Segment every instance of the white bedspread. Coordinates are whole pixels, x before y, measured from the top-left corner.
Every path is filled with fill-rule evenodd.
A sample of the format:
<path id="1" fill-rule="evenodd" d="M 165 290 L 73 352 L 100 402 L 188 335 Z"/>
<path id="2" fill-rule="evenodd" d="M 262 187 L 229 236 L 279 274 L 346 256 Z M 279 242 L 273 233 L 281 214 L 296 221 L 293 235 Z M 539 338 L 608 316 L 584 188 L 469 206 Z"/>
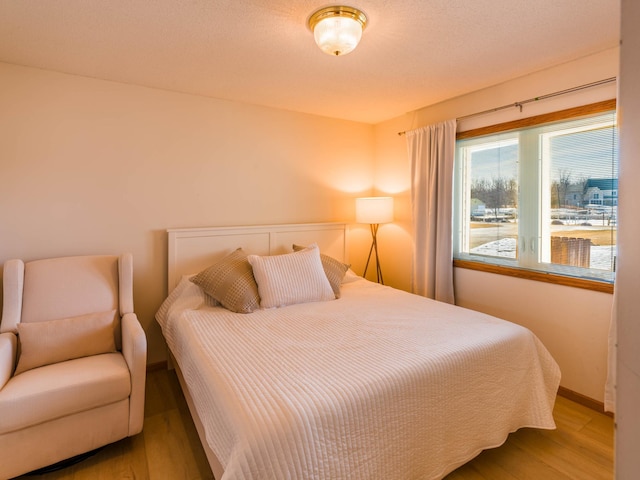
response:
<path id="1" fill-rule="evenodd" d="M 527 329 L 499 319 L 362 280 L 343 285 L 341 300 L 258 311 L 245 316 L 207 305 L 199 288 L 183 280 L 156 314 L 167 341 L 188 384 L 206 432 L 206 440 L 226 470 L 221 480 L 252 479 L 386 479 L 439 479 L 483 450 L 503 444 L 508 434 L 522 427 L 554 428 L 552 410 L 560 376 L 558 366 L 538 339 Z"/>

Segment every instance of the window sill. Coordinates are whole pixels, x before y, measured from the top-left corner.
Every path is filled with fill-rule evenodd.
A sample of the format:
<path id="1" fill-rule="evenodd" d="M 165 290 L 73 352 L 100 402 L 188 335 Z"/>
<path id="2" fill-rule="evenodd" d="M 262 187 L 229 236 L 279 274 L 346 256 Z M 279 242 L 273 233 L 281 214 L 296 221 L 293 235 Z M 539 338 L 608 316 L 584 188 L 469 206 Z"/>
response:
<path id="1" fill-rule="evenodd" d="M 529 270 L 490 264 L 459 259 L 454 259 L 453 266 L 457 268 L 461 268 L 515 277 L 525 279 L 584 289 L 606 293 L 613 294 L 614 289 L 614 285 L 608 282 L 591 280 Z"/>

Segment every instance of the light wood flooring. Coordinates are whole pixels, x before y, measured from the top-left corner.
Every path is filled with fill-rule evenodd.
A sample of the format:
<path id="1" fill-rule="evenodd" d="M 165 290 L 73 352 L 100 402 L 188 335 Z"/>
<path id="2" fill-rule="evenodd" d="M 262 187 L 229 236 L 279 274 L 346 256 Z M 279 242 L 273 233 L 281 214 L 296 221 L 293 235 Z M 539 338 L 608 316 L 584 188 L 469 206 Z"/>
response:
<path id="1" fill-rule="evenodd" d="M 174 371 L 158 370 L 148 373 L 147 380 L 145 421 L 143 433 L 106 447 L 88 460 L 59 471 L 45 474 L 19 477 L 22 480 L 109 480 L 113 479 L 162 480 L 192 480 L 213 479 Z M 485 451 L 473 460 L 447 476 L 447 480 L 613 480 L 613 423 L 612 418 L 558 396 L 554 413 L 557 429 L 552 431 L 529 429 L 522 429 L 510 435 L 506 443 L 501 447 Z"/>

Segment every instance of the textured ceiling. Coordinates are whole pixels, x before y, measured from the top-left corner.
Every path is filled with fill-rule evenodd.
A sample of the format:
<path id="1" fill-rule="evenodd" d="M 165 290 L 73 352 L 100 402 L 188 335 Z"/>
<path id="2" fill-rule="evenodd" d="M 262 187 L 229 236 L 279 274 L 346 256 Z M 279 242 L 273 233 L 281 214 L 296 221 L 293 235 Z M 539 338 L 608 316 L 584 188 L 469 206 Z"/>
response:
<path id="1" fill-rule="evenodd" d="M 361 8 L 370 19 L 358 49 L 347 55 L 335 58 L 319 51 L 305 23 L 312 12 L 331 3 L 315 0 L 0 0 L 0 61 L 116 81 L 370 123 L 376 123 L 440 101 L 613 47 L 619 43 L 620 0 L 348 0 L 346 4 Z"/>

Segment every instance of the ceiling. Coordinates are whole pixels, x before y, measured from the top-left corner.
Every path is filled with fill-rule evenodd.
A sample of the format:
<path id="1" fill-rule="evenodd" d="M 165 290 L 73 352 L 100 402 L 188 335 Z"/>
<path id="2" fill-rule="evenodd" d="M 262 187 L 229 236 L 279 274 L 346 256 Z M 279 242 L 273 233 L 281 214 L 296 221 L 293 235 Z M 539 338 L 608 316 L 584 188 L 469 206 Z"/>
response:
<path id="1" fill-rule="evenodd" d="M 356 51 L 336 58 L 319 51 L 305 22 L 316 9 L 332 4 L 319 0 L 0 0 L 0 61 L 109 80 L 375 124 L 413 110 L 619 45 L 620 0 L 347 0 L 346 5 L 362 8 L 370 20 Z"/>

